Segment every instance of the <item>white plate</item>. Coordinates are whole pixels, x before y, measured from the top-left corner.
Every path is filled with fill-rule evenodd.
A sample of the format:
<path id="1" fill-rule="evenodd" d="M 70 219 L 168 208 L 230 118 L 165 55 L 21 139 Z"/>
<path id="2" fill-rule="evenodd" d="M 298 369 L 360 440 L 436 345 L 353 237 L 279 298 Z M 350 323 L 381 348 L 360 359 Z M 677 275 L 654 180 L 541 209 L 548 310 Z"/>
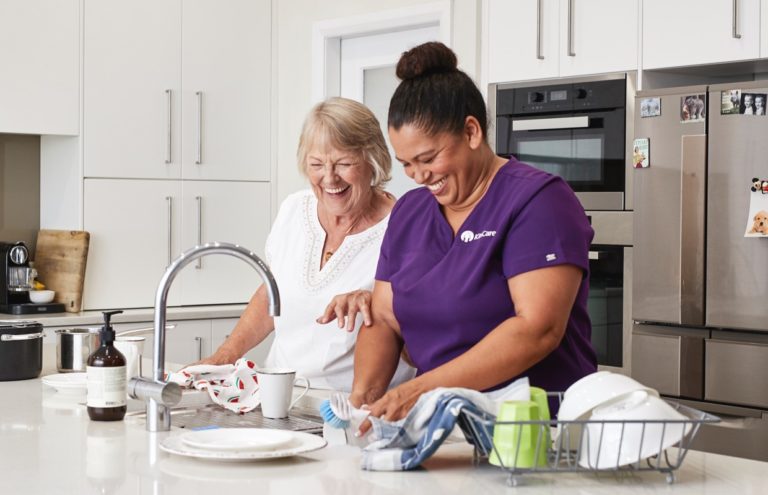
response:
<path id="1" fill-rule="evenodd" d="M 236 451 L 257 450 L 262 451 L 273 450 L 287 446 L 294 439 L 291 431 L 261 428 L 218 428 L 216 429 L 187 432 L 181 436 L 182 442 L 188 446 L 199 449 L 223 451 Z"/>
<path id="2" fill-rule="evenodd" d="M 42 377 L 42 383 L 57 390 L 59 393 L 70 394 L 85 394 L 87 391 L 86 373 L 59 373 Z"/>
<path id="3" fill-rule="evenodd" d="M 171 454 L 208 460 L 223 461 L 252 461 L 272 459 L 294 456 L 318 450 L 326 446 L 327 442 L 322 437 L 302 432 L 292 432 L 293 438 L 291 442 L 285 446 L 270 450 L 235 450 L 217 451 L 192 447 L 184 443 L 181 435 L 170 436 L 160 443 L 160 449 Z"/>

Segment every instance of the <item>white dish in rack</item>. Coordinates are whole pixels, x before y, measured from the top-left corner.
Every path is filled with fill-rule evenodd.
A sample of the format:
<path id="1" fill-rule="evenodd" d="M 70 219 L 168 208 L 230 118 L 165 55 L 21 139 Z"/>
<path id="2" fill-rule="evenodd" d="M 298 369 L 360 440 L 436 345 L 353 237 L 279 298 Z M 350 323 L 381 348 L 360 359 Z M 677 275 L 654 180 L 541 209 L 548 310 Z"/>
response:
<path id="1" fill-rule="evenodd" d="M 295 456 L 318 450 L 326 446 L 327 442 L 322 437 L 302 432 L 291 432 L 292 440 L 287 445 L 269 450 L 214 450 L 197 448 L 186 444 L 182 439 L 183 435 L 170 436 L 160 443 L 160 449 L 171 454 L 208 460 L 231 462 L 241 462 L 265 460 Z"/>
<path id="2" fill-rule="evenodd" d="M 86 373 L 60 373 L 45 376 L 41 378 L 42 383 L 57 390 L 59 393 L 66 394 L 86 394 L 87 388 Z"/>
<path id="3" fill-rule="evenodd" d="M 289 431 L 263 428 L 218 428 L 210 430 L 191 431 L 181 435 L 182 442 L 189 447 L 206 450 L 225 451 L 266 451 L 284 447 L 291 443 L 294 437 L 293 433 Z"/>

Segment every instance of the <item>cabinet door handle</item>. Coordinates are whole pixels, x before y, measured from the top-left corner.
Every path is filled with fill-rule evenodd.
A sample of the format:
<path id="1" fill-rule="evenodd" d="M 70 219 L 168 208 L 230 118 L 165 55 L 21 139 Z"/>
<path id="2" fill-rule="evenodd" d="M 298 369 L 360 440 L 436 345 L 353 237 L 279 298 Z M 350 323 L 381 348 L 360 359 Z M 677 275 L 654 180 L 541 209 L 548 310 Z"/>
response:
<path id="1" fill-rule="evenodd" d="M 196 196 L 197 208 L 197 228 L 198 232 L 197 239 L 197 244 L 198 246 L 202 245 L 202 196 Z M 198 258 L 195 268 L 200 270 L 202 267 L 202 258 Z"/>
<path id="2" fill-rule="evenodd" d="M 739 32 L 738 15 L 739 17 L 739 0 L 733 0 L 732 3 L 733 10 L 732 15 L 732 37 L 735 39 L 739 39 L 743 36 Z"/>
<path id="3" fill-rule="evenodd" d="M 203 340 L 202 337 L 197 336 L 199 337 L 194 337 L 195 340 L 197 344 L 197 359 L 198 361 L 202 359 L 203 355 L 202 349 L 203 345 L 202 344 Z"/>
<path id="4" fill-rule="evenodd" d="M 537 23 L 536 46 L 536 53 L 537 59 L 542 60 L 545 58 L 542 52 L 542 28 L 543 14 L 542 10 L 543 8 L 542 4 L 543 0 L 537 0 Z"/>
<path id="5" fill-rule="evenodd" d="M 168 220 L 167 243 L 167 265 L 169 266 L 172 261 L 172 216 L 173 212 L 172 201 L 172 196 L 166 196 L 167 206 Z"/>
<path id="6" fill-rule="evenodd" d="M 202 164 L 202 97 L 203 99 L 202 91 L 196 91 L 197 105 L 197 121 L 196 144 L 196 153 L 195 164 Z"/>
<path id="7" fill-rule="evenodd" d="M 575 0 L 568 0 L 568 40 L 567 38 L 568 45 L 568 56 L 575 56 L 573 37 L 574 33 L 574 18 Z"/>
<path id="8" fill-rule="evenodd" d="M 170 164 L 172 161 L 172 89 L 166 89 L 165 92 L 166 96 L 167 110 L 167 141 L 165 161 L 166 164 Z"/>

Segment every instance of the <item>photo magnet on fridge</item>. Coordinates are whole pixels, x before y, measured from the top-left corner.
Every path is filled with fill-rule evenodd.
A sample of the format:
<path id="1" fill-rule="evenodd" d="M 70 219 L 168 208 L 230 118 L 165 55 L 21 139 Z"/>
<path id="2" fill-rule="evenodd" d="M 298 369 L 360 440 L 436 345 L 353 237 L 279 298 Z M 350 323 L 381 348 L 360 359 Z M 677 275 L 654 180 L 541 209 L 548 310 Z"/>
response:
<path id="1" fill-rule="evenodd" d="M 650 165 L 649 138 L 638 138 L 634 140 L 633 147 L 633 168 L 648 168 Z"/>
<path id="2" fill-rule="evenodd" d="M 749 237 L 768 238 L 768 179 L 753 178 L 750 190 L 750 204 L 745 237 Z"/>
<path id="3" fill-rule="evenodd" d="M 655 117 L 661 115 L 661 99 L 658 97 L 652 97 L 648 98 L 644 98 L 641 100 L 640 111 L 640 118 Z"/>
<path id="4" fill-rule="evenodd" d="M 706 94 L 695 94 L 681 97 L 681 123 L 703 122 L 706 116 Z"/>
<path id="5" fill-rule="evenodd" d="M 750 115 L 765 116 L 766 110 L 766 98 L 768 95 L 765 93 L 742 93 L 741 98 L 741 104 L 739 113 L 745 115 Z"/>
<path id="6" fill-rule="evenodd" d="M 740 114 L 741 98 L 741 89 L 731 89 L 729 90 L 721 91 L 721 114 L 725 115 L 728 114 Z"/>

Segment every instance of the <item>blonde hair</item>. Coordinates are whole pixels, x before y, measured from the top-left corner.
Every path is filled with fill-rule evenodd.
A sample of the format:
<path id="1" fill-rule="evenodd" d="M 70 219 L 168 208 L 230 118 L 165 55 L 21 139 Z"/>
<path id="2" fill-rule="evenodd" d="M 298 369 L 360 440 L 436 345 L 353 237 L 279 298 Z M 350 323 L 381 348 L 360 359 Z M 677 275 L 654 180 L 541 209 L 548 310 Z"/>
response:
<path id="1" fill-rule="evenodd" d="M 381 190 L 391 177 L 391 158 L 378 121 L 372 112 L 364 105 L 356 101 L 339 97 L 332 97 L 314 106 L 304 121 L 297 152 L 298 165 L 302 174 L 307 176 L 307 156 L 314 145 L 329 145 L 343 150 L 361 153 L 364 161 L 371 169 L 372 173 L 371 187 Z"/>

